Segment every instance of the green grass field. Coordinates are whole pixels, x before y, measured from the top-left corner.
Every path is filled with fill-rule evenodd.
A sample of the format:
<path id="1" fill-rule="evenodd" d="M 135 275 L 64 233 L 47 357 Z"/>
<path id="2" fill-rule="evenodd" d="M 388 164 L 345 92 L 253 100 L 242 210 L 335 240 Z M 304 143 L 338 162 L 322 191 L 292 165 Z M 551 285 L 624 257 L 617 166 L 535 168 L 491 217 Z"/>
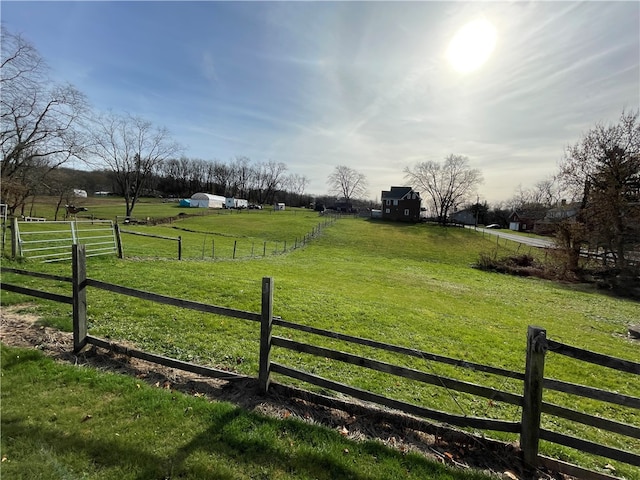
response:
<path id="1" fill-rule="evenodd" d="M 125 261 L 109 258 L 93 258 L 88 261 L 88 277 L 154 292 L 244 310 L 259 312 L 261 277 L 270 276 L 275 280 L 274 313 L 286 320 L 523 372 L 527 325 L 536 325 L 547 329 L 547 337 L 582 348 L 639 362 L 638 345 L 626 337 L 626 327 L 640 319 L 640 305 L 636 302 L 610 297 L 587 286 L 487 273 L 471 267 L 481 253 L 495 254 L 496 241 L 469 230 L 421 225 L 392 224 L 362 219 L 344 218 L 322 229 L 320 235 L 302 248 L 283 254 L 229 260 L 229 255 L 199 259 L 204 236 L 222 238 L 244 238 L 256 243 L 302 236 L 321 221 L 317 214 L 302 211 L 281 216 L 265 212 L 188 218 L 165 226 L 135 228 L 161 232 L 180 229 L 185 240 L 194 244 L 190 260 L 180 262 L 146 243 L 147 238 L 130 236 L 124 239 L 126 249 L 138 248 L 140 253 Z M 257 375 L 259 325 L 157 305 L 89 289 L 90 332 L 94 335 L 133 342 L 140 348 L 206 364 L 224 366 L 246 374 Z M 276 349 L 272 354 L 273 360 L 385 395 L 457 414 L 519 420 L 519 409 L 430 386 L 422 386 L 334 362 Z M 521 386 L 516 382 L 414 359 L 407 359 L 296 332 L 276 329 L 274 334 L 297 339 L 517 393 L 521 393 Z M 640 383 L 635 375 L 609 372 L 606 368 L 590 367 L 549 353 L 545 372 L 547 376 L 640 397 Z M 640 426 L 637 416 L 632 410 L 547 392 L 544 400 Z M 640 442 L 546 416 L 544 426 L 632 451 L 640 450 Z M 48 324 L 71 329 L 70 309 L 65 305 L 42 301 L 33 307 Z M 597 469 L 610 461 L 544 443 L 541 452 Z M 69 286 L 23 277 L 18 280 L 7 274 L 6 279 L 63 293 Z M 69 276 L 69 265 L 28 263 L 23 267 Z M 638 469 L 615 463 L 618 474 L 640 479 Z M 24 296 L 2 292 L 3 304 L 25 302 Z M 515 253 L 517 244 L 501 243 L 497 255 Z M 513 441 L 511 436 L 487 433 L 491 436 Z"/>
<path id="2" fill-rule="evenodd" d="M 383 480 L 392 478 L 454 480 L 489 480 L 485 475 L 451 469 L 413 453 L 404 454 L 385 447 L 377 442 L 354 442 L 343 437 L 340 433 L 292 418 L 280 420 L 249 412 L 226 402 L 211 402 L 202 396 L 192 396 L 161 388 L 154 388 L 135 378 L 55 363 L 36 350 L 15 349 L 2 346 L 2 457 L 1 472 L 3 478 L 19 480 L 83 479 L 213 479 L 224 480 L 247 479 L 291 480 L 320 479 L 330 480 L 341 479 Z"/>

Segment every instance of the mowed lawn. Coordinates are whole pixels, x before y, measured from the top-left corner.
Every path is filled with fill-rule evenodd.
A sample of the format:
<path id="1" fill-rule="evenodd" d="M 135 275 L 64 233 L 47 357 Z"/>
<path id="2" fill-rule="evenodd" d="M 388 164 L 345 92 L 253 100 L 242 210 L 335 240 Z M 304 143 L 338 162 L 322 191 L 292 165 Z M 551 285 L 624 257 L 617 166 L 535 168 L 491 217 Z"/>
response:
<path id="1" fill-rule="evenodd" d="M 251 412 L 226 402 L 209 401 L 201 394 L 189 395 L 163 388 L 155 388 L 136 378 L 80 367 L 57 364 L 37 350 L 2 347 L 1 357 L 3 378 L 2 399 L 1 478 L 20 480 L 84 479 L 117 480 L 157 479 L 220 480 L 268 479 L 273 480 L 384 480 L 393 478 L 451 480 L 489 480 L 489 476 L 476 472 L 450 468 L 415 453 L 404 453 L 388 448 L 377 442 L 354 442 L 335 431 L 294 418 L 278 419 Z"/>
<path id="2" fill-rule="evenodd" d="M 496 241 L 473 231 L 424 225 L 403 225 L 353 218 L 344 218 L 322 230 L 321 234 L 306 246 L 285 254 L 237 260 L 146 260 L 142 255 L 133 260 L 89 259 L 88 277 L 178 297 L 259 312 L 261 277 L 275 278 L 274 314 L 287 320 L 462 359 L 523 372 L 527 325 L 545 327 L 549 338 L 609 355 L 639 362 L 638 345 L 626 336 L 626 327 L 640 319 L 639 303 L 612 297 L 590 287 L 488 273 L 472 268 L 480 253 L 495 253 Z M 132 342 L 145 349 L 203 363 L 221 365 L 251 375 L 257 375 L 259 325 L 155 305 L 90 289 L 88 298 L 91 334 Z M 519 409 L 430 386 L 421 386 L 333 362 L 275 349 L 272 354 L 273 360 L 379 393 L 456 414 L 492 417 L 518 421 Z M 336 348 L 521 394 L 519 383 L 416 359 L 408 359 L 276 328 L 274 334 Z M 547 354 L 547 376 L 640 397 L 640 382 L 633 376 L 586 365 Z M 601 441 L 632 451 L 640 448 L 640 443 L 568 424 L 552 417 L 544 420 L 546 427 Z M 591 401 L 578 401 L 579 409 L 640 426 L 632 410 Z M 70 311 L 65 305 L 42 302 L 37 309 L 49 323 L 70 330 Z M 542 451 L 595 468 L 608 462 L 542 442 Z M 286 225 L 269 229 L 269 215 L 264 215 L 263 233 L 247 233 L 250 227 L 227 227 L 227 235 L 255 235 L 255 242 L 287 234 Z M 176 225 L 189 230 L 226 233 L 204 219 Z M 69 275 L 69 265 L 32 264 L 28 268 Z M 545 394 L 545 400 L 575 408 L 576 401 L 559 394 Z M 498 254 L 515 253 L 517 245 L 500 242 Z M 26 298 L 3 292 L 3 302 L 21 302 Z M 633 477 L 635 471 L 621 464 L 617 470 Z M 42 280 L 21 278 L 19 282 L 45 285 Z M 69 286 L 48 285 L 49 291 L 62 291 Z"/>

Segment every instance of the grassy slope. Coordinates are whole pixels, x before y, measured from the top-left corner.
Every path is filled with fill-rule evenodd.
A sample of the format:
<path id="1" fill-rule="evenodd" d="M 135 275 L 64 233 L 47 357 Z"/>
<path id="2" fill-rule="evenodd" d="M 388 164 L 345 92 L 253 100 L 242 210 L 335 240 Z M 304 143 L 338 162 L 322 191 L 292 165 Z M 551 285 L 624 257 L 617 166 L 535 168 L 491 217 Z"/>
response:
<path id="1" fill-rule="evenodd" d="M 496 244 L 472 231 L 415 225 L 397 225 L 348 218 L 325 230 L 320 238 L 303 249 L 287 255 L 240 261 L 152 262 L 123 262 L 107 259 L 91 260 L 88 276 L 151 291 L 259 312 L 261 276 L 275 277 L 275 314 L 290 320 L 473 361 L 523 371 L 527 324 L 546 327 L 550 338 L 595 351 L 638 361 L 637 347 L 625 337 L 626 326 L 640 318 L 639 304 L 609 297 L 583 288 L 538 280 L 487 273 L 468 268 L 481 251 L 490 251 Z M 147 348 L 187 359 L 222 364 L 255 375 L 257 362 L 257 326 L 240 324 L 232 320 L 201 315 L 90 292 L 89 301 L 92 333 L 131 340 Z M 518 411 L 460 395 L 454 400 L 449 392 L 403 384 L 376 374 L 359 375 L 356 368 L 275 351 L 274 358 L 340 380 L 346 379 L 359 386 L 455 413 L 518 419 Z M 586 376 L 582 365 L 549 354 L 546 373 L 556 378 L 640 396 L 637 378 L 590 367 Z M 622 409 L 582 402 L 581 409 L 607 414 L 637 425 L 636 417 Z M 518 385 L 503 380 L 462 372 L 457 377 L 518 392 Z M 50 316 L 69 328 L 68 308 L 59 305 L 47 307 Z M 394 359 L 432 372 L 449 374 L 451 369 L 424 362 Z M 339 349 L 368 354 L 368 349 L 340 345 Z M 561 456 L 576 457 L 550 446 L 543 446 Z M 65 273 L 68 266 L 40 267 Z M 547 399 L 561 404 L 562 396 L 549 394 Z M 629 448 L 623 441 L 612 437 L 613 444 Z M 275 334 L 306 338 L 290 331 Z M 548 427 L 555 428 L 557 421 L 548 418 Z"/>

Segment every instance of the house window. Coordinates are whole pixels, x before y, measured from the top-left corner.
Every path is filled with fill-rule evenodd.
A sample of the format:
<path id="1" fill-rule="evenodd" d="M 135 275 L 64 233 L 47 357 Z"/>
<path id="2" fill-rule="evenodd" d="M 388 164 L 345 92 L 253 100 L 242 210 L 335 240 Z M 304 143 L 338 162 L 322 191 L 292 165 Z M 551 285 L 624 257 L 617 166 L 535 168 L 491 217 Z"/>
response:
<path id="1" fill-rule="evenodd" d="M 385 211 L 386 214 L 389 214 L 390 213 L 390 209 L 388 208 L 386 208 Z"/>
<path id="2" fill-rule="evenodd" d="M 410 213 L 409 209 L 405 209 L 404 211 L 404 215 L 407 216 L 411 215 L 410 214 Z"/>
<path id="3" fill-rule="evenodd" d="M 393 200 L 393 204 L 394 206 L 398 206 L 398 200 L 396 199 L 397 200 Z"/>

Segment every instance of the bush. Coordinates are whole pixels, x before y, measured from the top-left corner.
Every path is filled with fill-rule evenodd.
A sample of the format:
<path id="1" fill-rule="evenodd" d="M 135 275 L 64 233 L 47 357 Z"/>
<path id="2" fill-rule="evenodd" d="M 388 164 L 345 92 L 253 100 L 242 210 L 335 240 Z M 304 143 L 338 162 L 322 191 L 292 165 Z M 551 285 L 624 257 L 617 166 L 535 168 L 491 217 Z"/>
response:
<path id="1" fill-rule="evenodd" d="M 492 271 L 500 273 L 505 273 L 520 276 L 534 276 L 544 278 L 552 278 L 556 277 L 542 265 L 537 262 L 533 256 L 527 254 L 510 256 L 501 258 L 497 258 L 495 254 L 492 256 L 481 252 L 478 262 L 474 267 L 487 271 Z"/>

